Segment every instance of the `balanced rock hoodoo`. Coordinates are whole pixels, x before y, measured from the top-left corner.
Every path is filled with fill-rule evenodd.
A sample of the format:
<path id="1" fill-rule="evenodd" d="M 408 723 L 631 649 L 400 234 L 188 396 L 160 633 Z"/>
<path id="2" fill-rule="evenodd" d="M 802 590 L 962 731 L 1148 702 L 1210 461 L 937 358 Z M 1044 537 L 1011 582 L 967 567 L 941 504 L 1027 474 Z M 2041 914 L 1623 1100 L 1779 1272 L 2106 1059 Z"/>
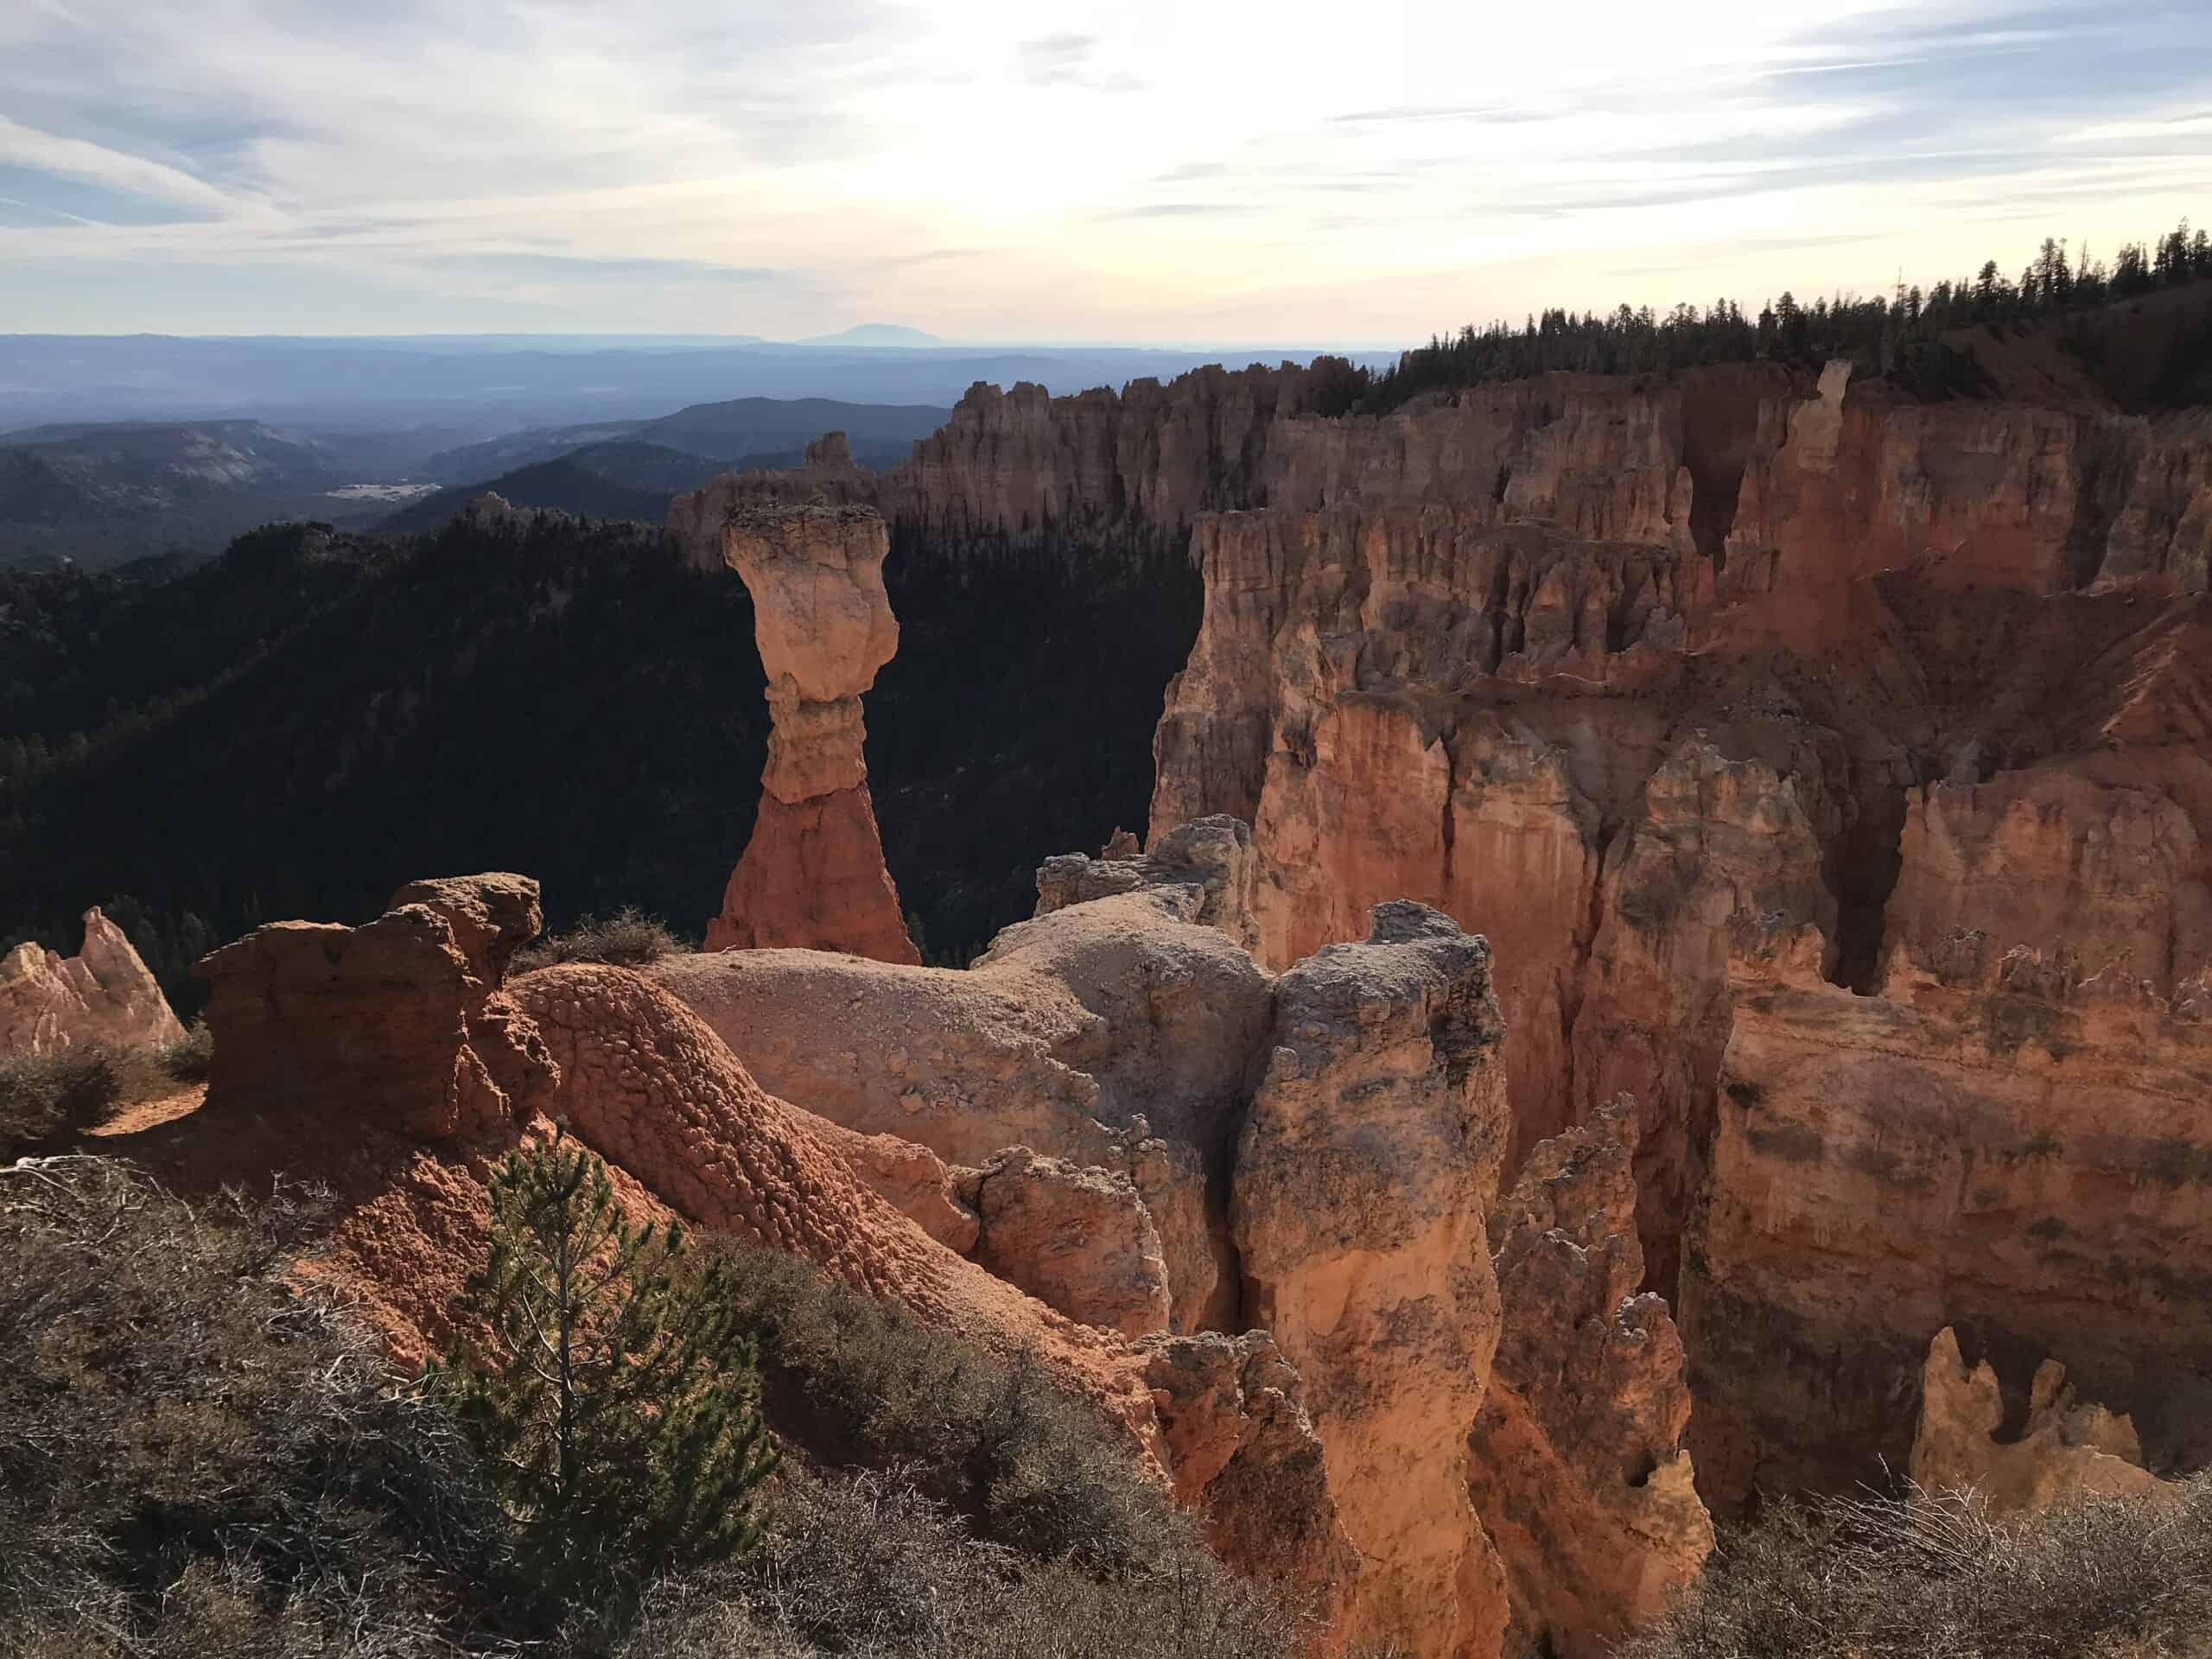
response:
<path id="1" fill-rule="evenodd" d="M 731 507 L 723 527 L 723 553 L 752 595 L 772 725 L 760 805 L 750 840 L 728 884 L 721 913 L 707 925 L 709 950 L 793 946 L 836 950 L 895 963 L 918 963 L 884 857 L 867 782 L 861 697 L 897 650 L 898 633 L 881 575 L 890 543 L 883 519 L 870 508 L 749 501 Z"/>

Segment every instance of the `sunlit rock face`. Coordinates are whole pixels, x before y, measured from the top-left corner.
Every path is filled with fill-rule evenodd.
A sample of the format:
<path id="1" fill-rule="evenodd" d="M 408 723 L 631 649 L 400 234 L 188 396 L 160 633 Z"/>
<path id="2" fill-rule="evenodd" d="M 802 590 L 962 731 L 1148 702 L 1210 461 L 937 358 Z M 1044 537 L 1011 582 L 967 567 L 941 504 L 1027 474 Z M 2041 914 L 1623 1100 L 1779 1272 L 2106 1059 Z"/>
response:
<path id="1" fill-rule="evenodd" d="M 1931 1500 L 1948 1493 L 1970 1492 L 1996 1517 L 2037 1512 L 2088 1496 L 2111 1497 L 2156 1494 L 2170 1485 L 2142 1468 L 2140 1442 L 2130 1420 L 2093 1402 L 2077 1402 L 2063 1366 L 2048 1360 L 2037 1366 L 2031 1382 L 2025 1423 L 2016 1437 L 2003 1433 L 2005 1408 L 1999 1380 L 1986 1357 L 1969 1368 L 1963 1358 L 1955 1331 L 1947 1326 L 1932 1341 L 1923 1371 L 1920 1414 L 1912 1448 L 1910 1474 L 1914 1485 Z"/>
<path id="2" fill-rule="evenodd" d="M 52 1053 L 72 1046 L 150 1047 L 181 1038 L 184 1033 L 158 984 L 123 931 L 96 907 L 85 912 L 82 948 L 73 958 L 27 941 L 0 957 L 0 1056 Z"/>

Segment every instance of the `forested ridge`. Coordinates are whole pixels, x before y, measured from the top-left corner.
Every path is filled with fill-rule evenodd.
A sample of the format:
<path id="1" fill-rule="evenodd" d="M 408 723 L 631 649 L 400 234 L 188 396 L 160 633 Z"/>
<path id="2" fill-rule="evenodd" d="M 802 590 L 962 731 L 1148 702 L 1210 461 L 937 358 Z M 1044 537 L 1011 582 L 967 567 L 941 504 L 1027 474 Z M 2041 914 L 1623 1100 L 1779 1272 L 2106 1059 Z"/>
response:
<path id="1" fill-rule="evenodd" d="M 431 535 L 366 539 L 314 525 L 277 525 L 242 537 L 220 557 L 193 569 L 0 574 L 0 943 L 29 938 L 73 952 L 80 911 L 99 903 L 126 929 L 186 1013 L 200 1000 L 188 969 L 203 951 L 266 920 L 367 918 L 401 882 L 426 874 L 512 868 L 542 880 L 553 926 L 634 904 L 696 937 L 751 830 L 768 728 L 749 598 L 734 575 L 689 573 L 658 528 L 547 514 L 506 521 L 467 515 Z M 927 950 L 957 959 L 1030 910 L 1038 862 L 1144 822 L 1161 692 L 1196 635 L 1201 588 L 1181 550 L 1161 543 L 937 546 L 901 530 L 886 570 L 902 644 L 866 702 L 872 784 L 890 867 Z"/>
<path id="2" fill-rule="evenodd" d="M 2171 232 L 2118 249 L 2109 263 L 2087 248 L 2048 237 L 2016 279 L 1992 258 L 1974 274 L 1863 298 L 1839 295 L 1802 302 L 1787 289 L 1751 315 L 1730 298 L 1704 307 L 1682 302 L 1664 314 L 1623 304 L 1608 313 L 1548 309 L 1517 326 L 1501 321 L 1435 336 L 1347 395 L 1347 407 L 1383 412 L 1421 395 L 1555 371 L 1608 374 L 1662 373 L 1705 365 L 1770 361 L 1814 368 L 1838 358 L 1926 397 L 1963 395 L 1980 389 L 1974 359 L 1945 336 L 1974 326 L 2007 327 L 2041 322 L 2212 278 L 2212 235 L 2184 220 Z"/>

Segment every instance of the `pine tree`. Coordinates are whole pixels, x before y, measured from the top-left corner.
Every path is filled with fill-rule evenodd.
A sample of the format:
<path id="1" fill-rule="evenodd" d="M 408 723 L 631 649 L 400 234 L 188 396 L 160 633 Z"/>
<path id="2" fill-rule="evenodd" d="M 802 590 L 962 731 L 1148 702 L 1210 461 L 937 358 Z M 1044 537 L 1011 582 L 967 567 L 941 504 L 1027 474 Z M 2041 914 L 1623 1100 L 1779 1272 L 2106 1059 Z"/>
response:
<path id="1" fill-rule="evenodd" d="M 630 1579 L 725 1558 L 753 1548 L 761 1532 L 753 1494 L 777 1464 L 759 1408 L 757 1351 L 738 1332 L 725 1268 L 691 1260 L 681 1226 L 632 1228 L 618 1209 L 605 1166 L 587 1150 L 560 1141 L 510 1155 L 492 1179 L 493 1236 L 486 1268 L 470 1281 L 462 1325 L 488 1327 L 488 1341 L 458 1344 L 437 1370 L 540 1571 Z"/>

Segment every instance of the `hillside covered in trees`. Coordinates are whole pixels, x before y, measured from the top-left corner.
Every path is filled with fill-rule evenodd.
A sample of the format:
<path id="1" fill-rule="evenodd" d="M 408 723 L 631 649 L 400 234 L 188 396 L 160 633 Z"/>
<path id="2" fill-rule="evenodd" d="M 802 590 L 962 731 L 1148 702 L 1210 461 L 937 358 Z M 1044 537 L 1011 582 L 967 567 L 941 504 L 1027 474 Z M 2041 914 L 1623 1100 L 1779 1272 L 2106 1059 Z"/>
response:
<path id="1" fill-rule="evenodd" d="M 202 998 L 188 969 L 204 950 L 271 918 L 361 919 L 423 870 L 516 868 L 542 880 L 553 926 L 635 904 L 694 935 L 714 911 L 757 808 L 768 724 L 749 598 L 734 575 L 688 573 L 658 528 L 535 515 L 503 520 L 467 515 L 432 534 L 365 540 L 313 524 L 265 528 L 195 569 L 0 574 L 0 938 L 75 947 L 79 912 L 97 903 L 125 928 L 187 1015 Z M 1151 785 L 1150 740 L 1166 679 L 1182 665 L 1197 628 L 1201 588 L 1179 547 L 1046 548 L 1014 558 L 986 543 L 938 551 L 902 535 L 887 569 L 902 646 L 868 700 L 869 766 L 889 864 L 926 950 L 959 958 L 1033 906 L 1033 869 L 1043 858 L 1143 823 Z"/>
<path id="2" fill-rule="evenodd" d="M 1420 395 L 1554 371 L 1609 374 L 1662 373 L 1706 365 L 1771 360 L 1815 368 L 1840 357 L 1927 398 L 1964 394 L 1980 389 L 1980 372 L 1954 335 L 1973 327 L 2007 328 L 2060 319 L 2212 278 L 2212 236 L 2185 221 L 2164 236 L 2120 247 L 2110 262 L 2049 237 L 2015 279 L 1992 258 L 1974 275 L 1897 288 L 1891 296 L 1800 298 L 1787 289 L 1752 315 L 1728 298 L 1703 308 L 1686 302 L 1662 315 L 1624 304 L 1607 313 L 1548 309 L 1516 327 L 1501 321 L 1433 337 L 1353 393 L 1353 407 L 1382 413 Z M 2212 354 L 2212 337 L 2167 368 L 2164 384 L 2148 389 L 2150 403 L 2181 402 Z"/>

